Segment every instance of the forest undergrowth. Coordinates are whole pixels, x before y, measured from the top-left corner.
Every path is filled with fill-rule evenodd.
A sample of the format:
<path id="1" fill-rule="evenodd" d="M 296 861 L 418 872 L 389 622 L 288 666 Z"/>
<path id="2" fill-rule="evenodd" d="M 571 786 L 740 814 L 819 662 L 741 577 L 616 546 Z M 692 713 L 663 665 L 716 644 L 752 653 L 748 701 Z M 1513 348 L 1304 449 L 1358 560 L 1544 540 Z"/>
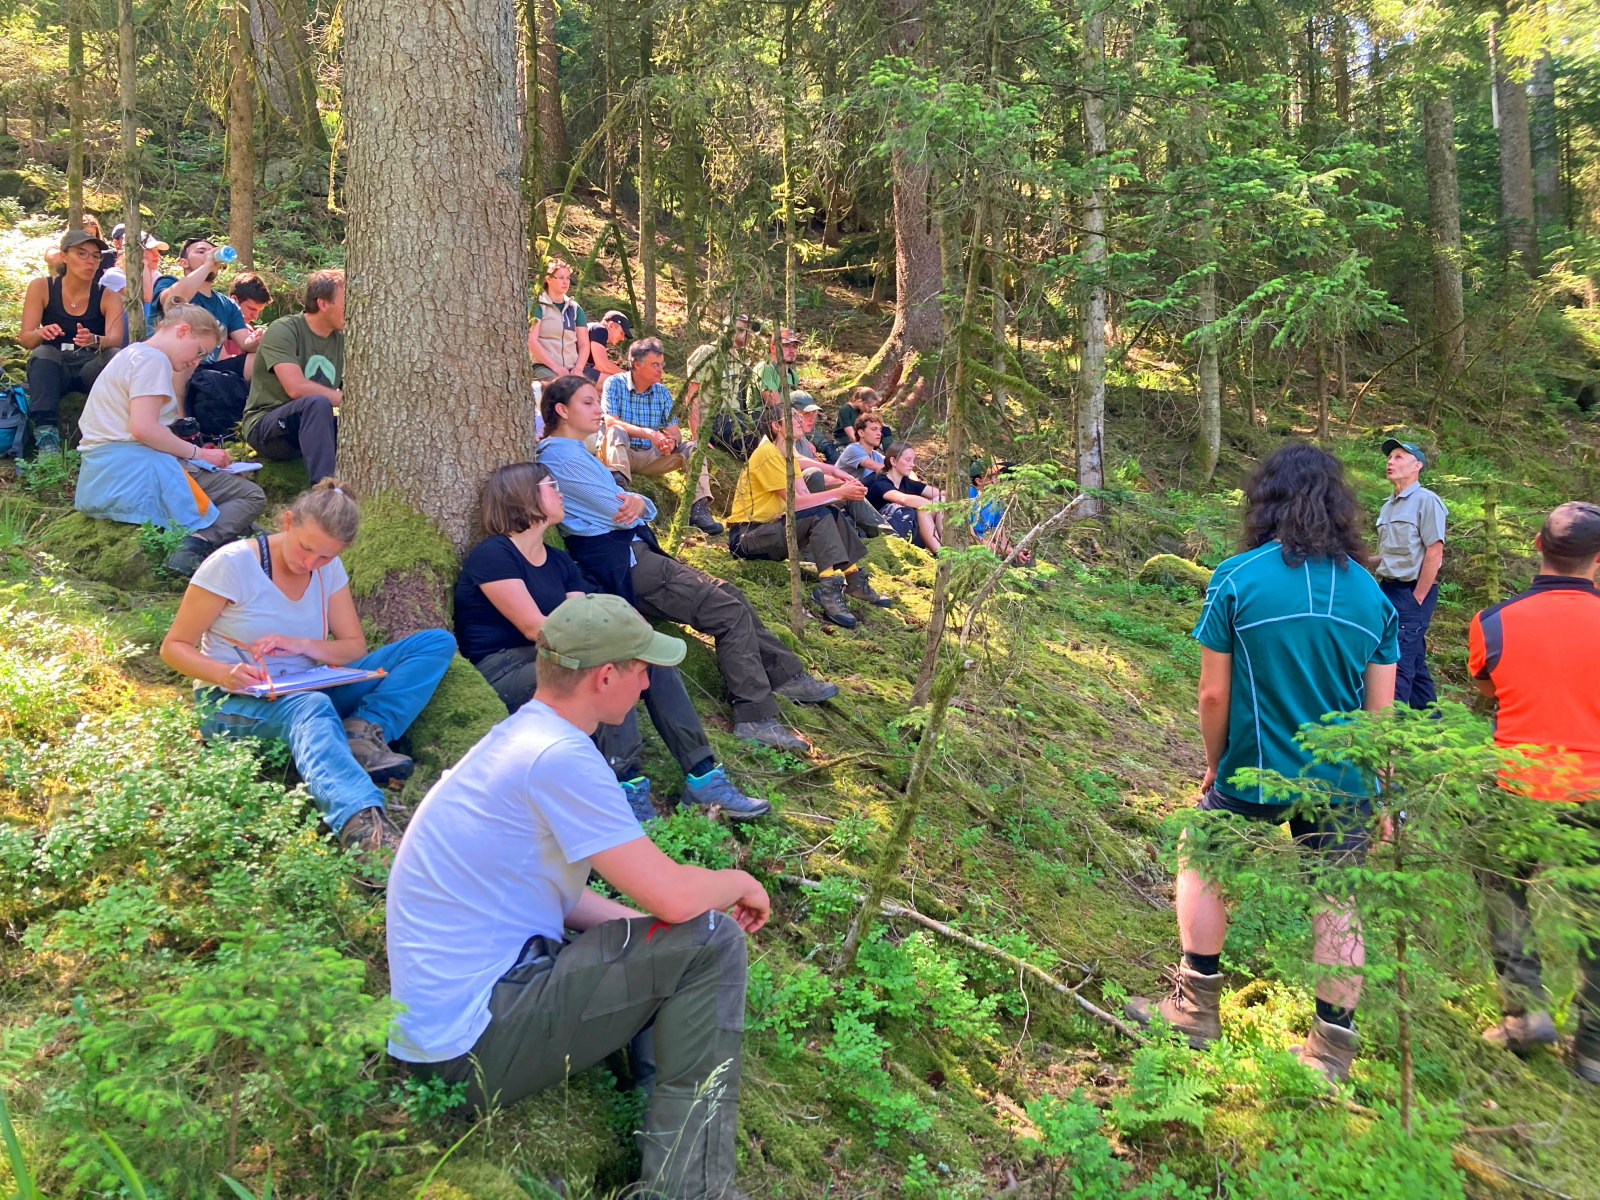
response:
<path id="1" fill-rule="evenodd" d="M 107 578 L 104 554 L 75 556 L 63 535 L 71 473 L 24 469 L 0 496 L 0 1085 L 6 1105 L 0 1195 L 488 1200 L 609 1197 L 630 1181 L 639 1099 L 604 1065 L 473 1125 L 451 1118 L 452 1089 L 404 1078 L 382 1054 L 389 1018 L 381 901 L 354 885 L 278 745 L 202 744 L 185 690 L 154 654 L 178 598 L 156 531 L 124 531 L 137 570 Z M 773 922 L 754 939 L 740 1114 L 740 1185 L 757 1197 L 1242 1197 L 1599 1196 L 1600 1102 L 1552 1053 L 1519 1060 L 1479 1041 L 1496 1008 L 1487 955 L 1468 911 L 1430 913 L 1411 964 L 1425 986 L 1409 1010 L 1417 1104 L 1403 1116 L 1394 955 L 1374 947 L 1356 1073 L 1339 1098 L 1326 1097 L 1288 1053 L 1311 1020 L 1310 980 L 1290 967 L 1308 943 L 1305 891 L 1240 877 L 1222 1040 L 1202 1055 L 1158 1036 L 1138 1046 L 1014 963 L 904 917 L 880 921 L 848 978 L 833 973 L 839 947 L 887 839 L 928 713 L 907 701 L 933 598 L 934 561 L 901 541 L 870 542 L 878 586 L 898 601 L 849 632 L 808 621 L 798 646 L 816 674 L 841 684 L 839 700 L 784 714 L 816 744 L 810 759 L 753 749 L 732 739 L 710 646 L 693 633 L 686 669 L 717 751 L 741 785 L 773 801 L 774 818 L 738 829 L 697 814 L 663 815 L 649 833 L 679 860 L 754 870 L 773 892 Z M 1304 398 L 1261 379 L 1262 422 L 1228 411 L 1220 485 L 1196 493 L 1180 486 L 1193 389 L 1177 350 L 1131 353 L 1112 373 L 1107 511 L 1051 540 L 1037 569 L 1011 572 L 978 623 L 893 902 L 1033 965 L 1112 1013 L 1128 994 L 1160 989 L 1177 947 L 1170 898 L 1171 814 L 1191 804 L 1203 761 L 1193 713 L 1199 651 L 1188 635 L 1200 608 L 1193 575 L 1145 565 L 1160 554 L 1212 567 L 1233 550 L 1238 477 L 1263 450 L 1315 423 Z M 1483 396 L 1439 401 L 1398 371 L 1332 439 L 1370 513 L 1387 493 L 1377 444 L 1384 429 L 1409 428 L 1439 450 L 1429 474 L 1453 521 L 1431 659 L 1449 697 L 1464 700 L 1465 622 L 1493 590 L 1511 593 L 1532 574 L 1531 533 L 1550 504 L 1594 491 L 1594 428 L 1560 391 L 1510 413 Z M 983 427 L 1001 451 L 1036 467 L 1012 501 L 1020 529 L 1050 510 L 1071 419 L 1015 399 Z M 820 388 L 862 363 L 886 328 L 847 287 L 828 285 L 807 315 L 817 353 L 801 379 Z M 692 533 L 685 557 L 740 584 L 775 629 L 785 626 L 787 568 L 739 561 Z M 1534 344 L 1600 356 L 1584 312 L 1554 311 Z M 42 228 L 16 217 L 0 235 L 0 294 L 7 295 Z M 1540 914 L 1557 992 L 1570 998 L 1573 972 L 1552 911 Z M 1071 365 L 1056 346 L 1025 354 L 1041 388 L 1064 391 Z M 670 800 L 682 777 L 650 731 L 648 771 Z M 1472 766 L 1422 747 L 1416 770 L 1456 778 Z M 931 452 L 932 412 L 893 414 Z M 1449 726 L 1481 746 L 1483 721 L 1462 708 Z M 577 247 L 602 224 L 581 209 L 573 222 Z M 598 279 L 585 306 L 602 310 L 610 283 Z M 1401 917 L 1374 912 L 1374 942 Z M 394 796 L 402 807 L 420 800 L 421 780 Z M 681 365 L 686 342 L 669 338 L 669 363 Z M 662 276 L 663 321 L 677 299 Z"/>

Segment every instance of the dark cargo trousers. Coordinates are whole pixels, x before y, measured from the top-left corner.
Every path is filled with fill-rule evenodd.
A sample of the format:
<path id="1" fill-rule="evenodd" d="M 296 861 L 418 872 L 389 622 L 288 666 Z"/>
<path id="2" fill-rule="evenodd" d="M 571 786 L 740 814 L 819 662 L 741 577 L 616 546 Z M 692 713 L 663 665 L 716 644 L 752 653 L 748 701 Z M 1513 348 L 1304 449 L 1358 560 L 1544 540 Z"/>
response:
<path id="1" fill-rule="evenodd" d="M 1513 1016 L 1550 1008 L 1550 999 L 1542 977 L 1542 959 L 1532 940 L 1532 926 L 1525 882 L 1538 867 L 1526 864 L 1503 874 L 1479 873 L 1503 1013 Z M 1577 1049 L 1587 1057 L 1600 1057 L 1600 938 L 1589 937 L 1579 946 L 1578 961 L 1581 977 L 1575 1004 L 1579 1015 Z M 1573 812 L 1562 819 L 1594 831 L 1600 828 L 1600 813 L 1585 810 L 1597 808 L 1593 802 L 1582 807 L 1572 803 Z M 1600 896 L 1584 891 L 1578 898 L 1591 904 L 1600 902 Z"/>
<path id="2" fill-rule="evenodd" d="M 854 522 L 843 510 L 827 505 L 797 513 L 796 522 L 796 541 L 801 558 L 813 562 L 820 570 L 849 568 L 866 556 L 867 552 Z M 776 521 L 735 525 L 730 532 L 730 552 L 737 558 L 783 561 L 787 559 L 786 518 L 780 517 Z"/>
<path id="3" fill-rule="evenodd" d="M 630 573 L 637 608 L 646 618 L 687 625 L 714 638 L 716 657 L 730 698 L 735 722 L 761 721 L 779 715 L 779 705 L 773 689 L 803 673 L 804 663 L 766 626 L 739 587 L 657 552 L 641 541 L 631 546 L 637 560 Z"/>
<path id="4" fill-rule="evenodd" d="M 497 982 L 490 999 L 491 1022 L 469 1053 L 451 1061 L 414 1067 L 418 1072 L 468 1084 L 467 1103 L 475 1109 L 509 1105 L 592 1066 L 623 1047 L 653 1021 L 657 1077 L 643 1129 L 635 1132 L 645 1195 L 673 1200 L 716 1200 L 732 1188 L 736 1164 L 736 1136 L 747 962 L 745 934 L 727 914 L 709 911 L 676 926 L 647 917 L 607 922 L 564 944 L 532 938 L 517 965 Z"/>

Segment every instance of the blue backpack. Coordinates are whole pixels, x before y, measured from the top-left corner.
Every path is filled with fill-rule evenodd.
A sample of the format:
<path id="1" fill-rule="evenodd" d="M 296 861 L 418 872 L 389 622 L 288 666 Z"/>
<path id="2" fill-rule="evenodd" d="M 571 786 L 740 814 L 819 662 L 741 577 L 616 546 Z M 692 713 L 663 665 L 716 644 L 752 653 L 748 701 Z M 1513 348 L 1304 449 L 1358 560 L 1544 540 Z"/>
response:
<path id="1" fill-rule="evenodd" d="M 21 450 L 24 428 L 26 424 L 28 407 L 27 391 L 24 386 L 0 384 L 0 457 L 17 454 Z"/>

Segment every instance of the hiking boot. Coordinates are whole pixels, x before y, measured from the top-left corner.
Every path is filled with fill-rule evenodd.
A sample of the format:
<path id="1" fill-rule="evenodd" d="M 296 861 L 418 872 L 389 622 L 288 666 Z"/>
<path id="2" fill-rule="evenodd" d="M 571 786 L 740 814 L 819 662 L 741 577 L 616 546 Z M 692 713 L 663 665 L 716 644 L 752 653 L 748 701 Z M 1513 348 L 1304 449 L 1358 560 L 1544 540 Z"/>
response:
<path id="1" fill-rule="evenodd" d="M 390 749 L 380 726 L 364 719 L 352 717 L 343 722 L 350 750 L 357 763 L 369 774 L 375 784 L 382 785 L 392 780 L 403 780 L 409 778 L 415 768 L 412 759 Z"/>
<path id="2" fill-rule="evenodd" d="M 832 683 L 817 680 L 807 673 L 802 672 L 772 689 L 776 694 L 798 703 L 820 703 L 831 699 L 839 694 L 839 687 Z"/>
<path id="3" fill-rule="evenodd" d="M 858 568 L 845 574 L 844 596 L 859 600 L 878 607 L 890 607 L 894 603 L 891 599 L 883 596 L 875 591 L 867 580 L 867 572 L 865 568 Z"/>
<path id="4" fill-rule="evenodd" d="M 372 806 L 361 810 L 348 819 L 339 832 L 338 841 L 341 849 L 362 863 L 357 879 L 368 888 L 379 889 L 385 886 L 388 871 L 401 844 L 402 835 L 381 807 Z"/>
<path id="5" fill-rule="evenodd" d="M 1353 1028 L 1348 1028 L 1314 1017 L 1310 1034 L 1302 1045 L 1290 1048 L 1305 1066 L 1320 1073 L 1332 1084 L 1342 1083 L 1348 1079 L 1351 1066 L 1360 1046 L 1359 1036 Z"/>
<path id="6" fill-rule="evenodd" d="M 844 578 L 836 575 L 823 578 L 819 584 L 812 590 L 811 597 L 820 607 L 825 620 L 845 628 L 855 628 L 859 622 L 844 601 Z"/>
<path id="7" fill-rule="evenodd" d="M 1538 1046 L 1556 1044 L 1557 1032 L 1549 1012 L 1537 1010 L 1525 1014 L 1507 1015 L 1499 1022 L 1484 1031 L 1481 1035 L 1485 1041 L 1518 1054 L 1525 1054 Z"/>
<path id="8" fill-rule="evenodd" d="M 184 578 L 190 578 L 213 548 L 209 542 L 197 536 L 189 535 L 167 556 L 162 565 L 162 569 L 172 575 Z"/>
<path id="9" fill-rule="evenodd" d="M 1573 1044 L 1572 1068 L 1574 1072 L 1580 1079 L 1593 1084 L 1600 1084 L 1600 1022 L 1586 1006 L 1580 1013 L 1577 1032 Z"/>
<path id="10" fill-rule="evenodd" d="M 1172 994 L 1158 1002 L 1142 997 L 1130 997 L 1124 1008 L 1125 1016 L 1146 1028 L 1158 1014 L 1174 1029 L 1186 1035 L 1192 1048 L 1202 1050 L 1221 1034 L 1220 1013 L 1220 997 L 1224 979 L 1223 974 L 1203 975 L 1181 962 L 1177 969 L 1177 978 Z"/>
<path id="11" fill-rule="evenodd" d="M 50 455 L 60 455 L 62 451 L 61 442 L 58 427 L 51 425 L 35 426 L 34 434 L 35 458 L 40 458 Z"/>
<path id="12" fill-rule="evenodd" d="M 709 536 L 721 535 L 724 531 L 724 525 L 716 521 L 711 513 L 709 499 L 701 498 L 692 504 L 689 515 L 689 523 Z"/>
<path id="13" fill-rule="evenodd" d="M 757 721 L 735 722 L 732 733 L 738 738 L 797 754 L 808 754 L 812 748 L 806 741 L 777 718 L 773 717 Z"/>
<path id="14" fill-rule="evenodd" d="M 1575 1050 L 1573 1057 L 1573 1071 L 1581 1079 L 1588 1083 L 1600 1085 L 1600 1057 L 1592 1057 L 1580 1051 Z"/>
<path id="15" fill-rule="evenodd" d="M 689 776 L 686 781 L 685 793 L 679 805 L 685 809 L 699 807 L 704 809 L 719 808 L 731 821 L 752 820 L 768 814 L 771 810 L 770 802 L 746 796 L 728 779 L 723 767 L 719 765 L 699 777 Z"/>
<path id="16" fill-rule="evenodd" d="M 657 815 L 651 799 L 651 784 L 647 777 L 640 776 L 620 783 L 635 818 L 642 824 L 656 819 Z"/>

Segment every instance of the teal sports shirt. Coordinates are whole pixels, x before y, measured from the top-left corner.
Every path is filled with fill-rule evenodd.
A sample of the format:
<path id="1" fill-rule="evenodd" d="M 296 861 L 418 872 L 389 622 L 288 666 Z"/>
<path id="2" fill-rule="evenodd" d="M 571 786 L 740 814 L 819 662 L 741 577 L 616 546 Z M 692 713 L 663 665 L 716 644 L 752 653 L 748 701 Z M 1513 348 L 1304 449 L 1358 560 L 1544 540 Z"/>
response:
<path id="1" fill-rule="evenodd" d="M 1347 793 L 1367 795 L 1373 782 L 1337 765 L 1310 766 L 1310 757 L 1293 740 L 1300 727 L 1332 713 L 1359 710 L 1364 703 L 1364 669 L 1368 663 L 1390 664 L 1398 661 L 1398 616 L 1372 576 L 1354 561 L 1338 568 L 1330 558 L 1311 559 L 1294 568 L 1285 563 L 1280 543 L 1273 541 L 1224 561 L 1213 574 L 1200 618 L 1192 634 L 1204 647 L 1233 656 L 1228 739 L 1217 773 L 1217 790 L 1239 801 L 1263 803 L 1260 787 L 1234 786 L 1232 776 L 1246 766 L 1273 770 L 1292 778 L 1304 774 L 1325 779 Z"/>

